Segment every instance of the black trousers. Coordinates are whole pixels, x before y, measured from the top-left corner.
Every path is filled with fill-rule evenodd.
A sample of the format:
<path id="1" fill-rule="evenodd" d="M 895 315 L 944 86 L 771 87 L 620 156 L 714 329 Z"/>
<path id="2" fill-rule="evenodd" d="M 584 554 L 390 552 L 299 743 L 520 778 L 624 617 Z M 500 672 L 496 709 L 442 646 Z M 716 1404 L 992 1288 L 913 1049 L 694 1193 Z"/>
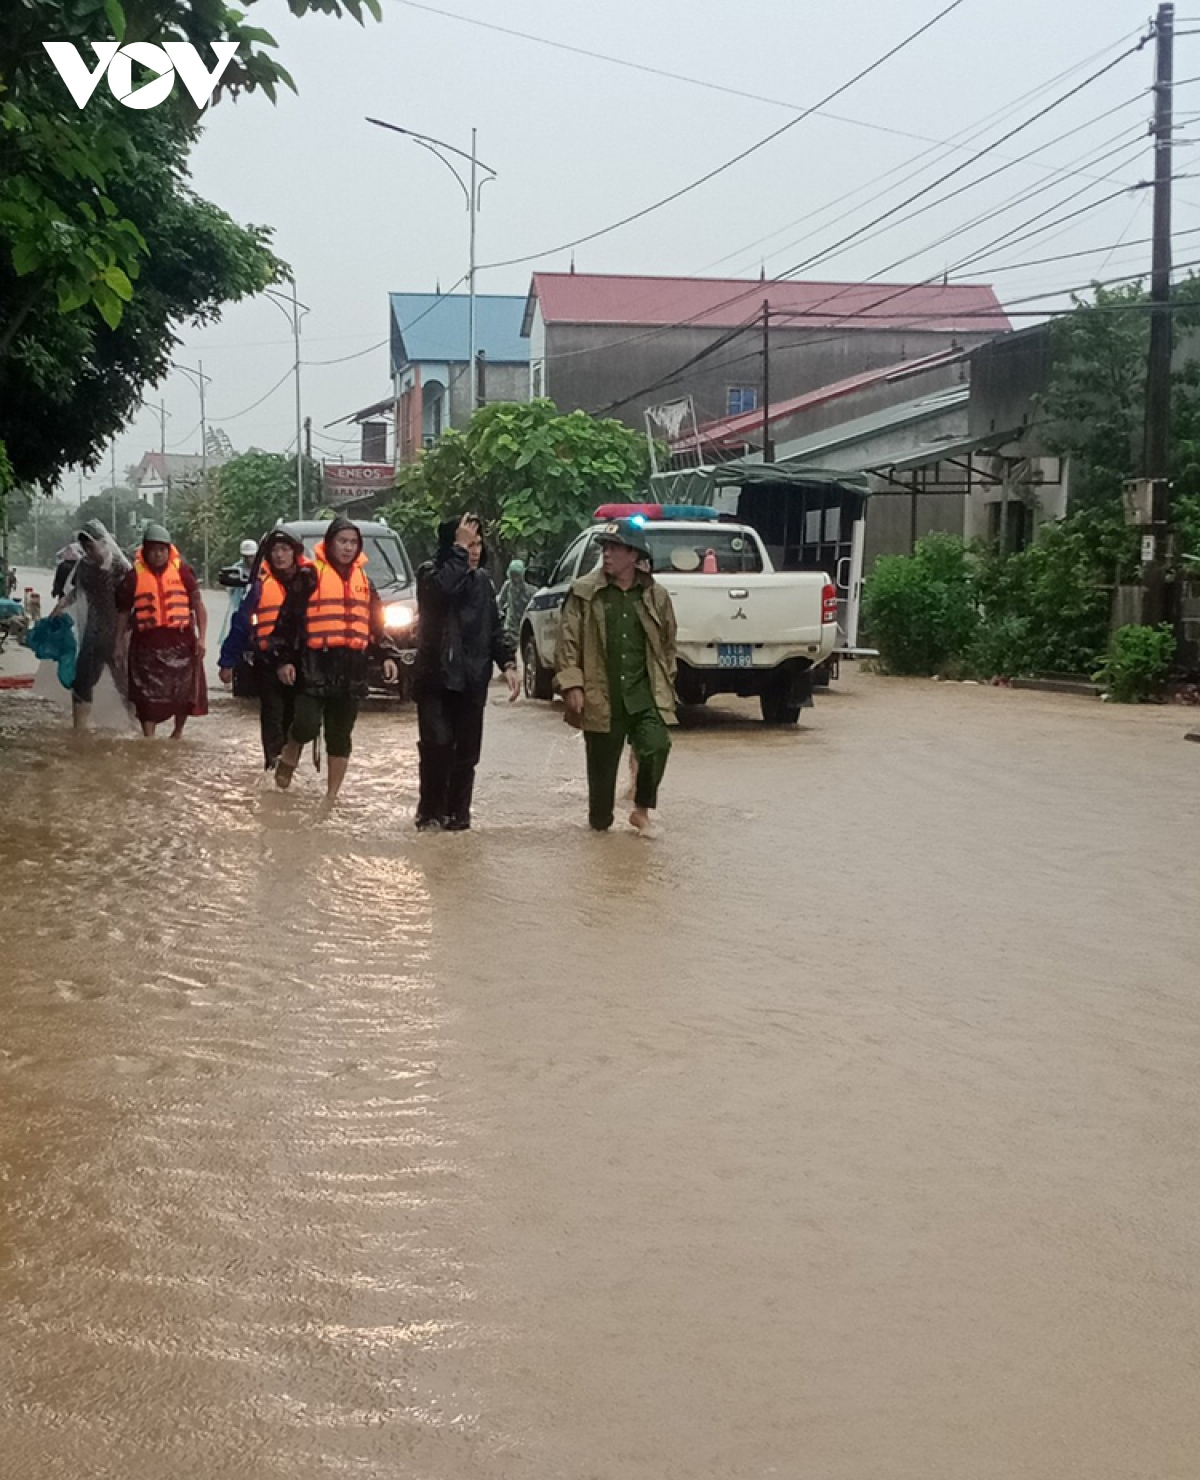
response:
<path id="1" fill-rule="evenodd" d="M 280 756 L 292 725 L 295 705 L 295 687 L 282 684 L 278 677 L 276 667 L 265 661 L 255 663 L 260 700 L 260 723 L 261 739 L 266 768 L 272 767 Z"/>
<path id="2" fill-rule="evenodd" d="M 417 820 L 455 821 L 461 824 L 469 823 L 476 767 L 480 757 L 486 696 L 477 700 L 473 695 L 447 690 L 435 690 L 417 695 L 419 742 L 419 796 Z"/>

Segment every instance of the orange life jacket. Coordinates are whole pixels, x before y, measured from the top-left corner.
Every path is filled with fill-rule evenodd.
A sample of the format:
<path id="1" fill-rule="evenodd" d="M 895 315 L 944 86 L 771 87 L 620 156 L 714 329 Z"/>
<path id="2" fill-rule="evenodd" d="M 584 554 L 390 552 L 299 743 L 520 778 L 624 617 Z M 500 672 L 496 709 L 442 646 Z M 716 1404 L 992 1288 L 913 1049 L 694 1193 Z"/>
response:
<path id="1" fill-rule="evenodd" d="M 145 631 L 157 628 L 166 628 L 188 631 L 193 630 L 191 601 L 181 574 L 182 556 L 172 544 L 167 565 L 161 573 L 154 572 L 145 562 L 140 551 L 135 560 L 136 584 L 133 607 L 134 622 L 138 630 Z"/>
<path id="2" fill-rule="evenodd" d="M 256 608 L 250 619 L 256 645 L 262 651 L 266 651 L 276 626 L 288 589 L 278 578 L 265 559 L 260 567 L 259 580 L 260 584 Z M 300 568 L 312 564 L 305 555 L 296 558 L 296 567 Z"/>
<path id="3" fill-rule="evenodd" d="M 314 553 L 318 582 L 307 606 L 307 645 L 310 649 L 347 648 L 361 651 L 368 647 L 370 639 L 371 598 L 369 581 L 365 571 L 366 557 L 360 552 L 346 580 L 326 559 L 324 545 L 320 543 Z"/>

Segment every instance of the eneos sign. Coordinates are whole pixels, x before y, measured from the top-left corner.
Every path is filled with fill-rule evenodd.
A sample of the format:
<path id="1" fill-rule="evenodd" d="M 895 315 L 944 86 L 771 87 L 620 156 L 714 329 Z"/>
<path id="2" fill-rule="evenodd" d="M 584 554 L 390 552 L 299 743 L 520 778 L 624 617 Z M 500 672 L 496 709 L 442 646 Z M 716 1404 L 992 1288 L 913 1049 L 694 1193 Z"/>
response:
<path id="1" fill-rule="evenodd" d="M 141 110 L 157 107 L 171 95 L 177 74 L 199 109 L 207 106 L 220 79 L 240 47 L 236 41 L 217 41 L 210 44 L 217 64 L 210 72 L 192 43 L 166 41 L 162 43 L 134 42 L 124 45 L 115 41 L 89 43 L 96 55 L 96 65 L 91 71 L 72 42 L 46 42 L 42 44 L 79 109 L 84 109 L 105 74 L 110 93 L 127 108 Z M 156 74 L 136 87 L 133 81 L 134 63 Z"/>

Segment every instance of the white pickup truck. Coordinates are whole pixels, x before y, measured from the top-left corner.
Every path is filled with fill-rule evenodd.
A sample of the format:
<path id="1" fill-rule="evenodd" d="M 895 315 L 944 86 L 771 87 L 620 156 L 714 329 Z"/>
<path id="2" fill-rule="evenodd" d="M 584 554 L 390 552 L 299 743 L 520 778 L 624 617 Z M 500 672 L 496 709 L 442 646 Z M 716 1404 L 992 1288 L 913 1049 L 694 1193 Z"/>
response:
<path id="1" fill-rule="evenodd" d="M 764 722 L 793 725 L 811 700 L 814 670 L 831 658 L 837 641 L 837 592 L 829 577 L 819 573 L 775 571 L 759 536 L 750 526 L 711 517 L 660 518 L 638 514 L 645 506 L 609 506 L 602 512 L 605 519 L 631 514 L 642 519 L 658 582 L 671 594 L 678 623 L 678 667 L 676 690 L 681 705 L 702 705 L 713 693 L 759 696 Z M 536 591 L 519 634 L 527 697 L 550 699 L 562 608 L 574 580 L 594 569 L 600 557 L 599 525 L 581 534 L 567 549 L 544 587 Z"/>

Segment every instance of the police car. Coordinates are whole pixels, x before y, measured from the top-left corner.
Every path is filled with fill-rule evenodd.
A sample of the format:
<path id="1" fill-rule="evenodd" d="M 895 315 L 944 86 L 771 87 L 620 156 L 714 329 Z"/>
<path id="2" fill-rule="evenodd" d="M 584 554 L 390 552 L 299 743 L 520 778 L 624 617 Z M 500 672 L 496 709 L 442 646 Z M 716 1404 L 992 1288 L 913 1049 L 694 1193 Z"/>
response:
<path id="1" fill-rule="evenodd" d="M 678 625 L 677 697 L 682 705 L 699 705 L 720 692 L 758 697 L 764 722 L 793 725 L 811 700 L 814 681 L 832 658 L 837 642 L 837 591 L 829 576 L 820 572 L 777 572 L 756 530 L 724 518 L 705 505 L 606 504 L 595 511 L 595 523 L 568 545 L 545 586 L 535 593 L 522 625 L 520 642 L 527 698 L 551 699 L 562 608 L 573 582 L 595 568 L 601 556 L 600 535 L 613 519 L 632 518 L 640 524 L 652 554 L 654 576 L 672 597 Z"/>

